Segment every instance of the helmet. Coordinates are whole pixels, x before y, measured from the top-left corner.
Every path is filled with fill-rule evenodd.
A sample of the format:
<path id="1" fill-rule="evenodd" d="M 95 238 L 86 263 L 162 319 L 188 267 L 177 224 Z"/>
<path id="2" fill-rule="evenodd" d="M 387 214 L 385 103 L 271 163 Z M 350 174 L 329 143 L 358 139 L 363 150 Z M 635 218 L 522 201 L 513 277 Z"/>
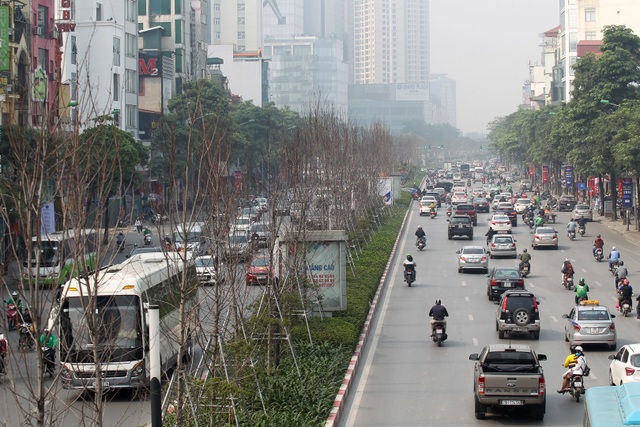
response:
<path id="1" fill-rule="evenodd" d="M 624 278 L 626 279 L 622 279 L 621 282 L 624 285 L 628 285 L 630 283 L 628 279 Z"/>
<path id="2" fill-rule="evenodd" d="M 438 298 L 435 302 L 436 305 L 441 305 L 441 300 L 439 299 Z"/>
<path id="3" fill-rule="evenodd" d="M 526 253 L 527 251 L 526 247 L 524 250 L 523 248 L 523 252 Z"/>
<path id="4" fill-rule="evenodd" d="M 581 346 L 577 346 L 574 348 L 574 352 L 576 353 L 580 352 L 578 353 L 583 353 L 583 348 Z"/>
<path id="5" fill-rule="evenodd" d="M 564 262 L 566 262 L 564 263 L 570 262 L 569 258 L 565 258 Z"/>
<path id="6" fill-rule="evenodd" d="M 599 234 L 595 237 L 599 238 L 602 236 Z"/>
<path id="7" fill-rule="evenodd" d="M 584 278 L 580 278 L 579 283 L 581 284 L 585 284 L 585 280 Z"/>
<path id="8" fill-rule="evenodd" d="M 422 226 L 419 225 L 417 228 L 420 230 L 422 229 Z"/>
<path id="9" fill-rule="evenodd" d="M 18 297 L 18 295 L 17 291 L 13 291 L 11 295 L 14 299 L 17 297 Z"/>
<path id="10" fill-rule="evenodd" d="M 412 255 L 408 254 L 407 256 L 407 260 L 409 261 L 413 261 L 413 259 Z"/>
<path id="11" fill-rule="evenodd" d="M 616 250 L 616 246 L 614 246 L 613 245 L 612 250 Z"/>

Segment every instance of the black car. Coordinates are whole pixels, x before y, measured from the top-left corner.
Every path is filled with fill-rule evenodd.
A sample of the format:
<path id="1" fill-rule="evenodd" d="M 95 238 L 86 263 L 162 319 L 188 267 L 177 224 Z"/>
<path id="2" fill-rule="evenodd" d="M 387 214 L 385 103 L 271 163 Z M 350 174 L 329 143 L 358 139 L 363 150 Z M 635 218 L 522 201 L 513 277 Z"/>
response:
<path id="1" fill-rule="evenodd" d="M 533 293 L 527 291 L 515 290 L 509 290 L 502 294 L 496 313 L 496 328 L 500 339 L 504 339 L 506 334 L 517 333 L 522 332 L 530 334 L 533 339 L 539 339 L 540 333 L 540 321 L 538 305 L 539 303 Z"/>
<path id="2" fill-rule="evenodd" d="M 558 204 L 558 209 L 560 212 L 565 211 L 572 211 L 577 203 L 577 201 L 574 196 L 570 195 L 564 195 L 560 197 Z"/>
<path id="3" fill-rule="evenodd" d="M 481 213 L 489 213 L 490 211 L 491 206 L 488 200 L 484 198 L 479 197 L 474 199 L 473 204 L 476 208 L 476 212 Z"/>
<path id="4" fill-rule="evenodd" d="M 455 236 L 465 236 L 472 240 L 473 238 L 473 225 L 471 217 L 467 215 L 455 215 L 448 219 L 448 239 L 451 240 Z"/>
<path id="5" fill-rule="evenodd" d="M 498 267 L 494 267 L 488 276 L 487 285 L 487 295 L 489 300 L 497 300 L 505 291 L 514 289 L 519 290 L 524 290 L 524 280 L 521 275 L 518 268 Z"/>

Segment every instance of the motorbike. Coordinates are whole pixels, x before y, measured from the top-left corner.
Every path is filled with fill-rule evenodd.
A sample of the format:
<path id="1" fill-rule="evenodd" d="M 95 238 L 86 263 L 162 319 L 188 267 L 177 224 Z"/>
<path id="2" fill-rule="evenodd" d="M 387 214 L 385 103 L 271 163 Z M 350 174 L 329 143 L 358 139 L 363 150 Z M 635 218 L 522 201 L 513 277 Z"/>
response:
<path id="1" fill-rule="evenodd" d="M 11 303 L 7 304 L 7 326 L 9 331 L 15 330 L 17 328 L 18 320 L 18 309 L 15 303 L 11 302 Z"/>
<path id="2" fill-rule="evenodd" d="M 152 244 L 152 239 L 151 234 L 146 234 L 144 237 L 144 245 L 147 246 L 151 246 Z"/>
<path id="3" fill-rule="evenodd" d="M 583 226 L 579 226 L 578 231 L 578 233 L 582 236 L 580 237 L 584 237 L 584 235 L 586 231 L 585 227 Z"/>
<path id="4" fill-rule="evenodd" d="M 416 244 L 417 248 L 421 251 L 425 248 L 426 243 L 426 239 L 424 238 L 419 238 L 418 240 L 417 238 Z"/>
<path id="5" fill-rule="evenodd" d="M 564 287 L 568 290 L 572 290 L 574 286 L 573 276 L 565 276 L 563 281 L 562 283 Z"/>
<path id="6" fill-rule="evenodd" d="M 615 275 L 616 273 L 617 268 L 622 265 L 622 264 L 621 260 L 615 260 L 617 261 L 610 262 L 610 266 L 609 269 L 612 275 Z"/>
<path id="7" fill-rule="evenodd" d="M 602 260 L 604 257 L 602 248 L 596 248 L 594 257 L 598 263 L 599 262 L 602 261 Z"/>
<path id="8" fill-rule="evenodd" d="M 431 209 L 433 210 L 430 210 L 430 218 L 433 219 L 436 217 L 437 213 L 435 209 Z"/>
<path id="9" fill-rule="evenodd" d="M 519 268 L 520 272 L 523 278 L 525 278 L 529 275 L 530 271 L 530 263 L 528 262 L 521 262 Z"/>
<path id="10" fill-rule="evenodd" d="M 117 242 L 118 250 L 118 252 L 123 252 L 125 248 L 125 241 L 124 239 L 121 241 Z"/>
<path id="11" fill-rule="evenodd" d="M 623 317 L 627 317 L 627 316 L 631 311 L 631 302 L 630 300 L 625 298 L 626 299 L 622 299 L 619 303 L 619 310 Z"/>
<path id="12" fill-rule="evenodd" d="M 414 267 L 405 267 L 404 278 L 410 288 L 411 284 L 415 281 L 416 276 L 415 269 Z"/>
<path id="13" fill-rule="evenodd" d="M 568 236 L 571 241 L 573 241 L 575 239 L 576 235 L 576 231 L 574 230 L 569 230 L 568 232 Z"/>
<path id="14" fill-rule="evenodd" d="M 442 321 L 435 321 L 432 327 L 432 332 L 431 337 L 432 341 L 436 343 L 440 347 L 444 341 L 446 341 L 447 337 L 446 330 L 446 323 Z"/>
<path id="15" fill-rule="evenodd" d="M 43 354 L 43 374 L 49 374 L 53 378 L 55 371 L 55 349 L 53 348 L 43 346 L 41 347 Z"/>
<path id="16" fill-rule="evenodd" d="M 573 375 L 570 381 L 570 386 L 568 392 L 576 402 L 579 402 L 580 396 L 585 394 L 586 390 L 585 389 L 582 375 Z"/>
<path id="17" fill-rule="evenodd" d="M 19 350 L 23 352 L 33 350 L 35 347 L 35 342 L 33 338 L 32 327 L 31 323 L 24 323 L 20 326 L 19 335 L 19 339 L 18 346 Z"/>
<path id="18" fill-rule="evenodd" d="M 452 214 L 452 209 L 450 208 L 448 208 L 446 212 L 446 214 L 449 218 Z"/>

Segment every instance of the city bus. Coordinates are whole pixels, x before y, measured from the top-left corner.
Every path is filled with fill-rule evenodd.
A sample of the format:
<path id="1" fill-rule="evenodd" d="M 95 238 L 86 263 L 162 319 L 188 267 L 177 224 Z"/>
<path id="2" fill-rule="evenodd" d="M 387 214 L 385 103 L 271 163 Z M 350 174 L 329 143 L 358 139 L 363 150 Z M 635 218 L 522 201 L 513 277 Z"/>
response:
<path id="1" fill-rule="evenodd" d="M 103 389 L 138 389 L 147 387 L 150 382 L 148 305 L 159 304 L 160 326 L 160 356 L 163 372 L 169 371 L 176 365 L 180 352 L 179 343 L 182 331 L 185 344 L 183 356 L 185 361 L 192 353 L 193 334 L 199 321 L 197 298 L 198 283 L 194 264 L 191 257 L 186 261 L 175 252 L 138 253 L 123 263 L 105 267 L 88 276 L 74 278 L 65 284 L 59 317 L 60 375 L 64 389 L 92 390 L 98 387 L 98 380 Z M 181 320 L 179 309 L 181 293 L 184 301 L 184 315 Z M 100 365 L 100 373 L 95 373 Z"/>
<path id="2" fill-rule="evenodd" d="M 585 398 L 583 427 L 609 427 L 640 426 L 640 383 L 627 383 L 617 386 L 606 386 L 589 388 L 586 392 Z"/>
<path id="3" fill-rule="evenodd" d="M 95 251 L 97 235 L 95 229 L 82 229 L 76 234 L 76 230 L 70 229 L 41 235 L 38 243 L 38 236 L 32 237 L 31 242 L 32 248 L 31 252 L 33 259 L 24 259 L 23 279 L 25 283 L 31 280 L 47 286 L 56 286 L 64 283 L 69 279 L 77 276 L 79 272 L 95 270 L 97 263 L 97 256 Z"/>

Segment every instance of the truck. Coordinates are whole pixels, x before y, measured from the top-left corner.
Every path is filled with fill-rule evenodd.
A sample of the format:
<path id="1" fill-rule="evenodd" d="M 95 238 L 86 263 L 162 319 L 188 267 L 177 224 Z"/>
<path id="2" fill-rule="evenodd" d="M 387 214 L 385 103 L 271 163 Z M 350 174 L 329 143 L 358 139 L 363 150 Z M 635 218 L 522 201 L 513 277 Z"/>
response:
<path id="1" fill-rule="evenodd" d="M 468 179 L 472 178 L 470 167 L 470 164 L 468 163 L 462 163 L 460 166 L 460 172 L 463 179 Z"/>
<path id="2" fill-rule="evenodd" d="M 444 165 L 444 170 L 447 172 L 451 172 L 452 170 L 452 164 L 449 162 L 445 162 Z"/>
<path id="3" fill-rule="evenodd" d="M 494 410 L 511 411 L 525 408 L 529 410 L 530 417 L 534 420 L 543 420 L 546 406 L 546 391 L 544 374 L 539 362 L 547 359 L 545 354 L 537 354 L 529 345 L 499 344 L 493 344 L 484 347 L 480 353 L 473 353 L 469 356 L 469 360 L 475 361 L 473 387 L 476 419 L 484 419 L 489 408 Z"/>

